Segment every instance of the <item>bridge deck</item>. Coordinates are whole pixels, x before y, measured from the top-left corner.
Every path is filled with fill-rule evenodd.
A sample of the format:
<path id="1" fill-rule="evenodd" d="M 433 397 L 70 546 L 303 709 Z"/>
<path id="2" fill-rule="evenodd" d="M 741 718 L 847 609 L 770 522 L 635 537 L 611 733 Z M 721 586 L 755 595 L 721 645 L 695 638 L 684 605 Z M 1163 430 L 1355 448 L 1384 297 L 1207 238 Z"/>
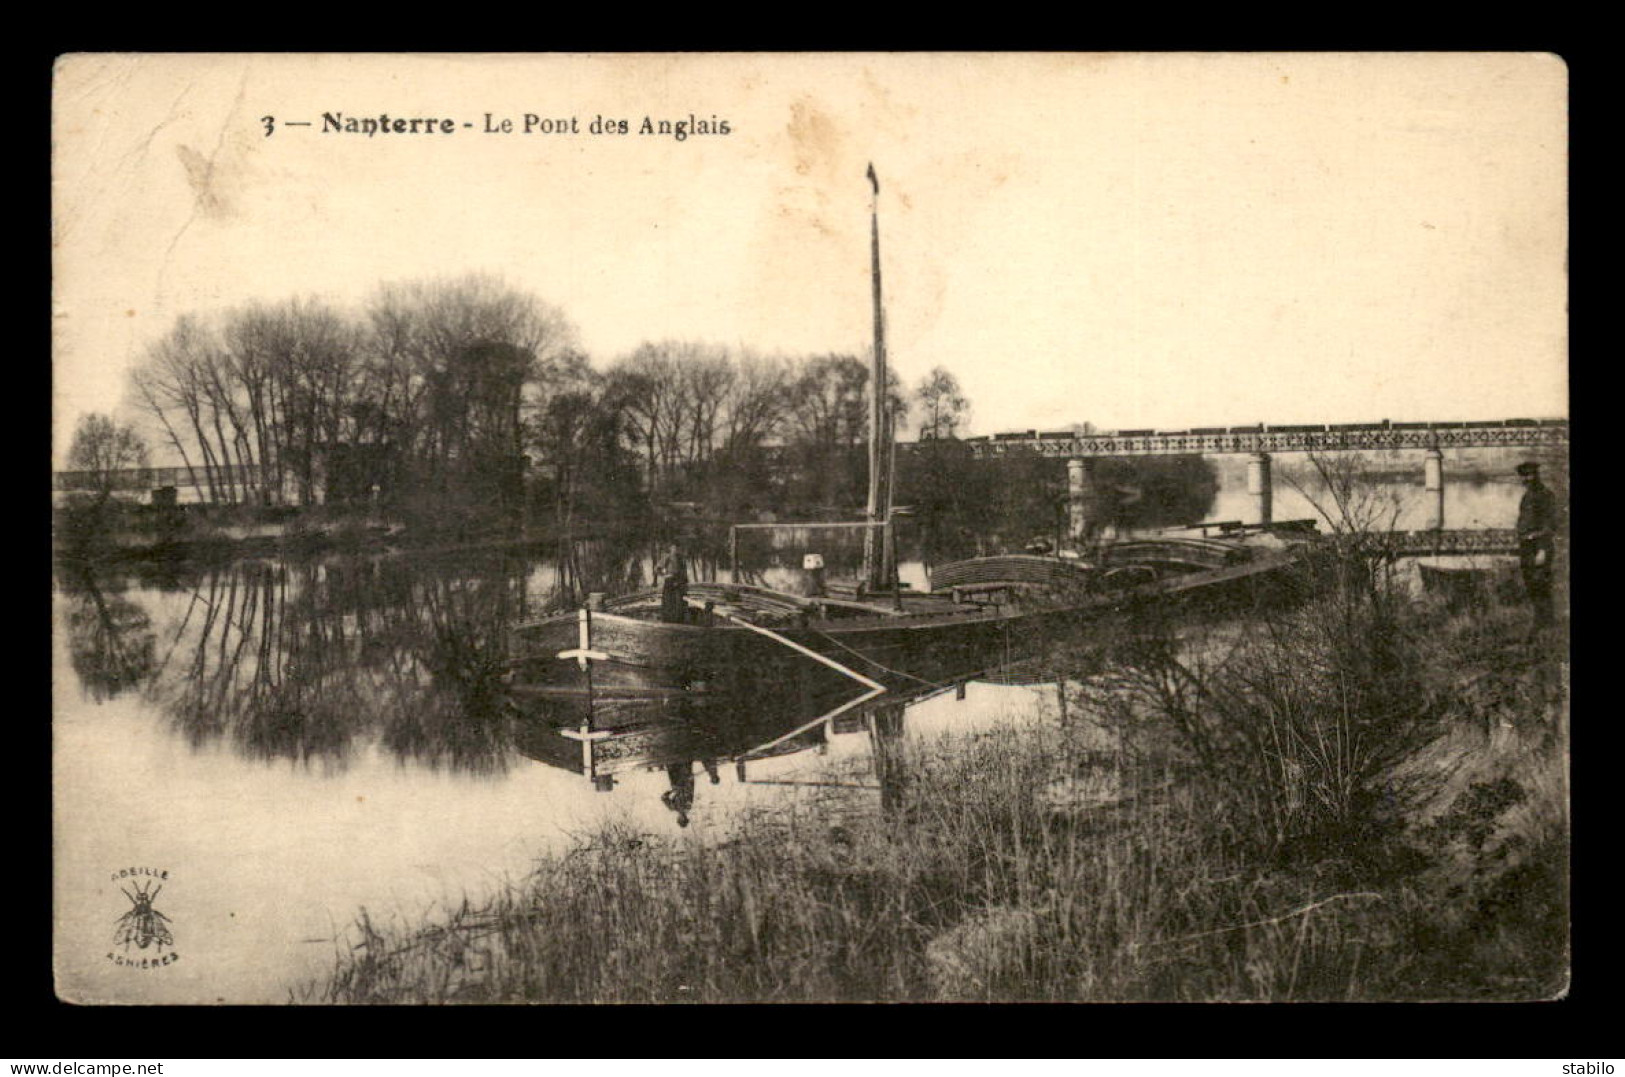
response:
<path id="1" fill-rule="evenodd" d="M 1404 556 L 1491 554 L 1512 555 L 1518 552 L 1516 533 L 1513 529 L 1443 530 L 1398 531 L 1382 536 L 1383 544 L 1395 553 Z"/>
<path id="2" fill-rule="evenodd" d="M 1568 420 L 1513 420 L 1449 423 L 1395 423 L 1207 428 L 1172 431 L 1137 430 L 1078 435 L 1070 431 L 997 434 L 964 440 L 976 456 L 986 459 L 1020 451 L 1060 457 L 1337 451 L 1495 447 L 1566 448 L 1570 441 Z"/>

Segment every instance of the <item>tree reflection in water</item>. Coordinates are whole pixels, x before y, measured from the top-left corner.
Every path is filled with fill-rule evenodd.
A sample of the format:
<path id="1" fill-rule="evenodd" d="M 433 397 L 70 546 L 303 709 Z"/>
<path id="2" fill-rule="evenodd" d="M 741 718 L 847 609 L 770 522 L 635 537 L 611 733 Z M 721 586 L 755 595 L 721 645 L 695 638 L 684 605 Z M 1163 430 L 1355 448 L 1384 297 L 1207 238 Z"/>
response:
<path id="1" fill-rule="evenodd" d="M 90 572 L 72 572 L 63 586 L 72 602 L 66 621 L 70 659 L 74 669 L 89 696 L 98 703 L 108 701 L 141 684 L 152 674 L 155 660 L 156 639 L 150 616 L 137 604 L 117 594 L 104 591 Z"/>
<path id="2" fill-rule="evenodd" d="M 647 585 L 655 543 L 597 540 L 573 543 L 558 556 L 542 558 L 483 553 L 335 558 L 298 561 L 252 560 L 138 576 L 136 588 L 119 595 L 110 577 L 65 573 L 61 583 L 70 606 L 66 620 L 74 666 L 89 693 L 100 700 L 135 688 L 193 748 L 224 746 L 249 759 L 342 769 L 365 753 L 379 751 L 403 763 L 470 774 L 500 774 L 526 755 L 570 770 L 580 767 L 581 747 L 556 732 L 561 725 L 529 700 L 520 714 L 505 683 L 510 624 L 574 605 L 590 591 L 617 593 Z M 824 734 L 820 728 L 779 743 L 785 733 L 849 700 L 851 681 L 812 663 L 789 679 L 777 678 L 767 693 L 743 670 L 731 704 L 721 691 L 706 701 L 665 701 L 647 721 L 646 733 L 624 743 L 628 767 L 753 756 L 761 745 L 779 744 L 770 754 L 805 750 Z M 696 579 L 715 579 L 723 553 L 695 542 L 691 567 Z"/>
<path id="3" fill-rule="evenodd" d="M 67 624 L 73 667 L 90 694 L 99 701 L 138 687 L 195 748 L 223 742 L 249 758 L 342 768 L 374 744 L 403 761 L 468 773 L 501 773 L 514 757 L 511 705 L 503 683 L 508 624 L 570 603 L 581 590 L 617 587 L 640 576 L 647 552 L 623 544 L 597 543 L 571 557 L 567 571 L 547 562 L 489 554 L 462 554 L 455 558 L 386 557 L 297 562 L 246 560 L 188 574 L 177 586 L 192 595 L 183 612 L 158 626 L 139 602 L 108 592 L 111 584 L 85 571 L 64 573 L 60 583 L 71 604 Z M 532 574 L 547 579 L 550 567 L 555 586 L 539 595 L 530 591 Z"/>
<path id="4" fill-rule="evenodd" d="M 503 770 L 508 756 L 505 701 L 498 691 L 506 623 L 516 615 L 523 566 L 483 565 L 459 573 L 397 559 L 280 566 L 235 565 L 210 578 L 210 615 L 195 645 L 193 669 L 186 678 L 155 684 L 171 716 L 197 744 L 224 735 L 250 757 L 344 765 L 359 746 L 376 742 L 399 757 L 430 766 L 484 773 Z"/>

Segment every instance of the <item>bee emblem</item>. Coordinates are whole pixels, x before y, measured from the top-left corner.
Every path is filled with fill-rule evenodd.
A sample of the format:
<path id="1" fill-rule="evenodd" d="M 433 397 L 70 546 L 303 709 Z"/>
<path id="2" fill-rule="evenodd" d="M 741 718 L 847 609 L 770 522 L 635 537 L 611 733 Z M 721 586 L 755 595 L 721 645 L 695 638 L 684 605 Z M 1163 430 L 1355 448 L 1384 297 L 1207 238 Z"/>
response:
<path id="1" fill-rule="evenodd" d="M 132 908 L 118 919 L 114 942 L 128 950 L 132 944 L 143 950 L 155 944 L 161 953 L 164 946 L 174 947 L 173 936 L 168 927 L 169 918 L 155 908 L 153 904 L 163 886 L 150 884 L 144 889 L 140 883 L 135 883 L 133 893 L 128 889 L 121 888 L 132 904 Z"/>

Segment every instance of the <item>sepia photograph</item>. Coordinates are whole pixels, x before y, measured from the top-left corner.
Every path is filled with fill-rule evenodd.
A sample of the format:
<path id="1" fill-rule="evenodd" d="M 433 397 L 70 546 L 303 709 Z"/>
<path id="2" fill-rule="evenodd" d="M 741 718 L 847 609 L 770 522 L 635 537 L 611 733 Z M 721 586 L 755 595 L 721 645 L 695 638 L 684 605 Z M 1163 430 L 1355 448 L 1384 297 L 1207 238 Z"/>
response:
<path id="1" fill-rule="evenodd" d="M 56 60 L 51 93 L 51 949 L 57 998 L 81 1006 L 762 1003 L 1551 1002 L 1570 991 L 1568 67 L 1537 52 L 878 53 L 76 53 Z"/>

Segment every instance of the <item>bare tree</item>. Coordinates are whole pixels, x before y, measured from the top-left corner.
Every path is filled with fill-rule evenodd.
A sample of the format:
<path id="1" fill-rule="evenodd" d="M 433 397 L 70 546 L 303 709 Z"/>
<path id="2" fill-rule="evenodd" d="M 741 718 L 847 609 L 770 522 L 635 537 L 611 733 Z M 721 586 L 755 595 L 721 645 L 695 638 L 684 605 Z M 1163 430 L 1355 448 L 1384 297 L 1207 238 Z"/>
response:
<path id="1" fill-rule="evenodd" d="M 1399 492 L 1391 485 L 1378 481 L 1364 461 L 1354 454 L 1309 453 L 1305 467 L 1281 469 L 1282 478 L 1311 504 L 1332 532 L 1352 540 L 1365 536 L 1384 535 L 1394 529 L 1403 507 Z"/>
<path id="2" fill-rule="evenodd" d="M 441 496 L 454 489 L 466 492 L 474 503 L 519 507 L 527 448 L 526 418 L 542 407 L 573 355 L 574 331 L 557 309 L 485 275 L 384 285 L 359 317 L 314 298 L 245 306 L 212 319 L 187 314 L 150 347 L 130 379 L 134 404 L 157 420 L 170 444 L 210 502 L 295 499 L 305 505 L 377 484 L 377 474 L 405 474 Z"/>
<path id="3" fill-rule="evenodd" d="M 738 367 L 724 348 L 708 345 L 688 345 L 682 349 L 680 389 L 682 401 L 687 411 L 685 465 L 698 465 L 707 462 L 716 448 L 721 414 L 739 374 Z"/>
<path id="4" fill-rule="evenodd" d="M 188 447 L 195 449 L 201 462 L 205 484 L 211 501 L 221 501 L 224 479 L 218 447 L 210 442 L 201 372 L 215 346 L 214 335 L 208 325 L 193 315 L 182 315 L 167 335 L 152 343 L 130 378 L 135 405 L 157 418 L 196 486 L 197 476 Z"/>
<path id="5" fill-rule="evenodd" d="M 673 365 L 657 346 L 646 343 L 613 364 L 608 372 L 607 399 L 622 418 L 623 428 L 632 447 L 643 459 L 646 484 L 651 492 L 660 486 L 662 478 L 662 447 L 668 438 L 666 426 L 673 411 L 670 401 L 676 396 L 676 373 Z"/>
<path id="6" fill-rule="evenodd" d="M 111 500 L 114 491 L 128 485 L 122 471 L 147 467 L 148 451 L 144 442 L 132 427 L 115 423 L 111 418 L 98 412 L 83 416 L 76 428 L 67 459 L 69 470 L 86 472 L 95 503 L 99 508 Z"/>
<path id="7" fill-rule="evenodd" d="M 609 378 L 592 371 L 579 354 L 562 375 L 547 405 L 531 422 L 530 439 L 545 463 L 551 479 L 542 488 L 551 487 L 554 522 L 565 534 L 583 511 L 600 520 L 625 514 L 642 497 L 636 464 L 623 444 L 621 425 L 624 416 L 609 399 Z"/>
<path id="8" fill-rule="evenodd" d="M 869 375 L 868 367 L 854 356 L 826 355 L 805 360 L 792 388 L 790 426 L 801 443 L 825 453 L 859 444 L 863 439 L 867 424 L 866 394 Z"/>
<path id="9" fill-rule="evenodd" d="M 444 490 L 494 466 L 504 472 L 523 458 L 525 416 L 544 406 L 548 388 L 573 352 L 574 331 L 560 310 L 487 275 L 472 275 L 454 279 L 390 284 L 378 290 L 368 307 L 368 343 L 364 377 L 379 401 L 377 418 L 411 439 L 406 449 L 434 488 Z"/>
<path id="10" fill-rule="evenodd" d="M 1306 468 L 1283 469 L 1283 479 L 1312 505 L 1333 534 L 1334 557 L 1328 563 L 1343 591 L 1377 602 L 1392 597 L 1392 535 L 1403 507 L 1399 491 L 1391 485 L 1379 482 L 1359 455 L 1310 453 Z"/>
<path id="11" fill-rule="evenodd" d="M 726 349 L 714 345 L 670 340 L 645 343 L 612 365 L 609 374 L 610 397 L 622 414 L 624 428 L 631 445 L 643 456 L 650 489 L 668 489 L 707 462 L 717 448 L 727 409 L 740 373 Z"/>
<path id="12" fill-rule="evenodd" d="M 953 374 L 941 366 L 936 366 L 919 384 L 914 394 L 921 410 L 919 436 L 922 440 L 953 438 L 969 416 L 969 403 Z"/>
<path id="13" fill-rule="evenodd" d="M 736 375 L 729 386 L 724 412 L 722 435 L 723 446 L 734 451 L 745 451 L 756 448 L 779 431 L 786 418 L 791 377 L 789 364 L 782 359 L 764 358 L 747 353 L 740 356 L 736 363 Z"/>

